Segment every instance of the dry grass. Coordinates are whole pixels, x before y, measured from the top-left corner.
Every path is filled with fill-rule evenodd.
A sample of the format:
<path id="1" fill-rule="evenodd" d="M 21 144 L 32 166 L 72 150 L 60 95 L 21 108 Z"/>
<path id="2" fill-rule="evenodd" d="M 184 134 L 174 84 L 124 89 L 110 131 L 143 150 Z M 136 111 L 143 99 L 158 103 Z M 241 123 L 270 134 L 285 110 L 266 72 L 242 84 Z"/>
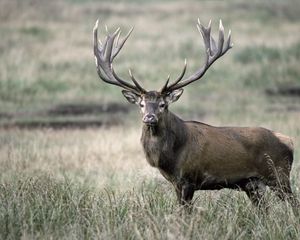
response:
<path id="1" fill-rule="evenodd" d="M 93 238 L 100 239 L 137 239 L 141 238 L 152 239 L 213 239 L 217 238 L 266 239 L 297 239 L 299 235 L 299 218 L 295 216 L 288 204 L 282 203 L 268 192 L 267 198 L 271 208 L 268 214 L 262 213 L 251 205 L 245 194 L 228 190 L 198 192 L 194 200 L 194 205 L 191 215 L 177 205 L 172 187 L 153 169 L 148 166 L 141 152 L 138 141 L 139 131 L 135 129 L 118 127 L 109 129 L 69 130 L 57 131 L 45 130 L 27 131 L 11 130 L 2 132 L 0 140 L 1 144 L 0 154 L 2 161 L 0 200 L 2 204 L 0 208 L 1 237 L 10 239 L 23 238 L 27 239 L 38 238 L 71 239 Z M 293 187 L 298 196 L 299 163 L 296 164 L 293 170 Z"/>
<path id="2" fill-rule="evenodd" d="M 141 148 L 139 146 L 139 135 L 137 130 L 120 127 L 106 129 L 72 130 L 53 131 L 49 130 L 10 130 L 2 132 L 0 154 L 2 161 L 3 176 L 9 176 L 17 172 L 21 172 L 24 174 L 40 173 L 57 177 L 62 178 L 67 174 L 75 178 L 81 182 L 89 181 L 92 185 L 101 188 L 111 186 L 112 181 L 123 189 L 131 188 L 138 185 L 145 179 L 152 179 L 155 174 L 147 164 L 143 156 Z"/>

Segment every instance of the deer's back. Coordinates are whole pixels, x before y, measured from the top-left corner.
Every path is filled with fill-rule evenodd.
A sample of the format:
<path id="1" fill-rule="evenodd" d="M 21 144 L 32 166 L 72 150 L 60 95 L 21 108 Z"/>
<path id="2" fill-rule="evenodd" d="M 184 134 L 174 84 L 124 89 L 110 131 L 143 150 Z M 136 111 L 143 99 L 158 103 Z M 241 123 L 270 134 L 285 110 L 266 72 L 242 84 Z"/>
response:
<path id="1" fill-rule="evenodd" d="M 233 182 L 242 178 L 255 177 L 259 177 L 266 174 L 268 168 L 264 157 L 266 153 L 271 157 L 275 164 L 284 165 L 280 163 L 285 160 L 286 156 L 292 157 L 291 141 L 289 137 L 275 133 L 267 129 L 254 127 L 215 127 L 197 122 L 186 122 L 188 132 L 188 136 L 190 145 L 187 148 L 184 159 L 180 164 L 180 168 L 192 178 L 195 174 L 202 182 L 204 177 L 215 181 L 220 181 L 223 179 L 232 180 Z"/>
<path id="2" fill-rule="evenodd" d="M 223 148 L 234 152 L 241 151 L 245 151 L 248 153 L 253 154 L 261 151 L 276 152 L 276 150 L 283 151 L 293 151 L 293 143 L 291 138 L 283 134 L 274 132 L 270 130 L 260 127 L 216 127 L 208 125 L 203 123 L 197 122 L 186 122 L 190 138 L 203 145 L 211 145 L 218 149 L 219 152 Z"/>

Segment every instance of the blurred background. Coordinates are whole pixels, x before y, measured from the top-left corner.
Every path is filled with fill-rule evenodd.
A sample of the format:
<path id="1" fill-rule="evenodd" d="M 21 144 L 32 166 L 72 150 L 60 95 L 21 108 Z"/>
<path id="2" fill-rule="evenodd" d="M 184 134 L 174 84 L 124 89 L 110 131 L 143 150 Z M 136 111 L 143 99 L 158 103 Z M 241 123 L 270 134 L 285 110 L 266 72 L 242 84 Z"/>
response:
<path id="1" fill-rule="evenodd" d="M 0 49 L 0 126 L 9 126 L 13 125 L 35 127 L 47 125 L 54 127 L 85 127 L 91 125 L 139 124 L 140 121 L 137 108 L 128 105 L 121 95 L 119 88 L 102 83 L 96 73 L 92 49 L 92 30 L 96 19 L 100 19 L 100 38 L 105 39 L 105 24 L 111 32 L 120 26 L 124 35 L 131 26 L 135 27 L 134 32 L 115 61 L 115 67 L 120 76 L 129 79 L 127 68 L 132 68 L 136 76 L 147 89 L 159 89 L 164 83 L 169 73 L 173 80 L 179 75 L 186 57 L 188 62 L 187 76 L 201 66 L 204 60 L 204 49 L 202 40 L 196 28 L 197 17 L 206 25 L 212 18 L 212 32 L 217 37 L 219 19 L 223 20 L 226 34 L 231 28 L 234 47 L 210 69 L 203 79 L 187 88 L 182 98 L 173 108 L 182 117 L 205 121 L 215 124 L 238 125 L 262 125 L 270 127 L 275 119 L 285 118 L 285 122 L 293 118 L 299 117 L 300 87 L 300 70 L 299 66 L 300 48 L 300 2 L 295 0 L 281 1 L 277 0 L 248 2 L 236 0 L 228 1 L 161 1 L 155 0 L 147 1 L 137 0 L 115 1 L 77 0 L 2 0 L 0 8 L 0 30 L 1 34 Z"/>

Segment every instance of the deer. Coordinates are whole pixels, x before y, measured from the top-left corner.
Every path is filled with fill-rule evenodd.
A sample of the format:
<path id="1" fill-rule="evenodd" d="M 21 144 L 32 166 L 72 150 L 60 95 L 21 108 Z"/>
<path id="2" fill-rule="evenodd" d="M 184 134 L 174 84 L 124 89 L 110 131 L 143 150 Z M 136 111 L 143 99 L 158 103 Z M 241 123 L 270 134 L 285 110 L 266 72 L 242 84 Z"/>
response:
<path id="1" fill-rule="evenodd" d="M 198 18 L 197 27 L 203 39 L 205 50 L 205 60 L 203 65 L 188 77 L 184 78 L 188 63 L 185 59 L 183 70 L 175 81 L 170 82 L 170 74 L 160 90 L 145 90 L 129 69 L 130 82 L 118 76 L 113 67 L 113 62 L 132 32 L 132 27 L 122 40 L 120 40 L 120 27 L 112 34 L 108 32 L 103 43 L 98 39 L 98 19 L 93 29 L 93 45 L 96 67 L 99 77 L 103 82 L 122 88 L 122 93 L 129 103 L 138 105 L 140 109 L 143 123 L 141 141 L 146 160 L 153 167 L 157 168 L 164 178 L 171 183 L 174 187 L 179 204 L 184 205 L 190 205 L 195 191 L 200 190 L 219 190 L 224 188 L 233 189 L 245 192 L 254 206 L 260 206 L 264 201 L 264 197 L 267 187 L 274 191 L 281 200 L 287 200 L 294 206 L 298 206 L 299 204 L 291 189 L 290 174 L 293 161 L 293 142 L 291 138 L 282 134 L 260 127 L 218 127 L 195 121 L 185 121 L 170 111 L 167 107 L 178 100 L 183 92 L 183 88 L 192 83 L 201 79 L 209 68 L 230 49 L 234 46 L 231 41 L 231 30 L 225 40 L 224 28 L 221 19 L 219 25 L 218 42 L 211 36 L 211 19 L 207 27 L 203 26 Z"/>

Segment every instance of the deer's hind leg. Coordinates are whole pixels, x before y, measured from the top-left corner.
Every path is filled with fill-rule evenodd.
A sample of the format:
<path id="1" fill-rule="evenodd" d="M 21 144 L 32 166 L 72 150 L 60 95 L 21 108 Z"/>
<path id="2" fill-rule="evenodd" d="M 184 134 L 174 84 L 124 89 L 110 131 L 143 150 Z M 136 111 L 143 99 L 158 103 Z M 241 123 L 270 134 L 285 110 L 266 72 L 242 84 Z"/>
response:
<path id="1" fill-rule="evenodd" d="M 263 181 L 262 181 L 259 179 L 253 179 L 249 180 L 242 188 L 243 189 L 253 204 L 258 207 L 267 210 L 268 207 L 265 201 L 265 198 L 266 186 Z"/>
<path id="2" fill-rule="evenodd" d="M 274 191 L 277 196 L 282 200 L 284 201 L 288 201 L 294 209 L 298 209 L 300 205 L 299 201 L 293 193 L 291 187 L 290 176 L 291 166 L 290 162 L 293 162 L 288 159 L 284 159 L 284 160 L 281 165 L 277 166 L 274 165 L 274 163 L 270 157 L 270 156 L 265 154 L 265 156 L 268 162 L 270 172 L 271 172 L 269 176 L 268 185 L 272 191 Z"/>

